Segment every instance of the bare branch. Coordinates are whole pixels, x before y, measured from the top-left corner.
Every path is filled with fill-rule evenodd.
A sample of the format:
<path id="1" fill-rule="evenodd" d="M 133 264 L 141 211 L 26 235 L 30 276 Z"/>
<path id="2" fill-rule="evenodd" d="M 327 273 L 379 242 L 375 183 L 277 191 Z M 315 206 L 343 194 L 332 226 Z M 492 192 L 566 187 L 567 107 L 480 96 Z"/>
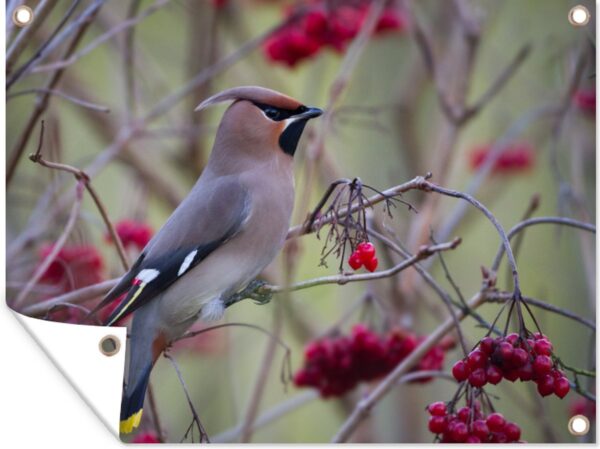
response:
<path id="1" fill-rule="evenodd" d="M 77 186 L 77 191 L 76 198 L 71 211 L 69 218 L 61 235 L 53 246 L 51 251 L 37 268 L 29 281 L 24 288 L 10 305 L 14 310 L 18 310 L 24 300 L 46 272 L 66 242 L 79 216 L 83 195 L 83 183 L 80 181 Z"/>
<path id="2" fill-rule="evenodd" d="M 509 240 L 527 227 L 540 224 L 553 224 L 576 228 L 593 233 L 595 233 L 596 229 L 594 225 L 586 223 L 573 219 L 562 217 L 537 217 L 528 219 L 519 223 L 512 228 L 507 235 Z M 491 268 L 494 272 L 498 270 L 502 257 L 505 251 L 504 246 L 501 246 L 496 255 Z"/>
<path id="3" fill-rule="evenodd" d="M 40 88 L 33 88 L 11 93 L 13 94 L 7 94 L 6 99 L 9 100 L 16 97 L 29 94 L 36 94 L 43 93 L 52 95 L 60 97 L 65 99 L 75 104 L 85 108 L 100 112 L 108 113 L 111 111 L 108 107 L 89 102 L 75 97 L 60 91 L 54 89 Z"/>

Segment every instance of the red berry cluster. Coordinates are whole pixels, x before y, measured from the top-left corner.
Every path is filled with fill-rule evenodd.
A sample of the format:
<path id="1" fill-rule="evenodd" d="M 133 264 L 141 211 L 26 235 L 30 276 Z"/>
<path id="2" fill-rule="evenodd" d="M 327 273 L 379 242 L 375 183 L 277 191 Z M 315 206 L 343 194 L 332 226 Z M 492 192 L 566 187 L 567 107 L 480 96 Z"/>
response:
<path id="1" fill-rule="evenodd" d="M 294 376 L 295 385 L 301 387 L 313 387 L 319 389 L 322 397 L 340 396 L 353 389 L 360 381 L 371 381 L 387 374 L 419 345 L 421 339 L 409 332 L 397 328 L 384 335 L 379 335 L 361 324 L 353 326 L 350 336 L 341 336 L 334 338 L 326 338 L 309 343 L 305 349 L 305 365 Z M 440 345 L 432 348 L 415 367 L 414 371 L 442 369 L 446 350 L 453 346 L 453 342 L 443 340 Z M 418 380 L 423 383 L 432 379 L 428 378 Z"/>
<path id="2" fill-rule="evenodd" d="M 100 282 L 103 278 L 103 260 L 101 254 L 94 246 L 88 245 L 65 245 L 60 250 L 41 278 L 41 283 L 49 284 L 56 288 L 59 292 L 64 293 L 80 288 Z M 47 244 L 41 248 L 39 255 L 39 263 L 41 264 L 54 249 L 54 244 Z"/>
<path id="3" fill-rule="evenodd" d="M 139 250 L 143 249 L 153 236 L 153 230 L 148 224 L 131 220 L 122 220 L 115 224 L 115 230 L 125 248 L 135 247 Z M 106 236 L 107 241 L 112 241 L 109 235 Z"/>
<path id="4" fill-rule="evenodd" d="M 458 382 L 467 380 L 471 386 L 479 388 L 489 383 L 495 385 L 499 383 L 503 378 L 513 382 L 518 379 L 522 381 L 536 381 L 538 391 L 541 396 L 547 396 L 553 393 L 561 399 L 566 396 L 570 388 L 569 382 L 562 372 L 555 367 L 551 357 L 552 351 L 552 344 L 546 337 L 539 333 L 534 334 L 531 338 L 524 340 L 514 333 L 504 337 L 493 338 L 486 337 L 480 341 L 476 349 L 471 352 L 466 358 L 455 363 L 452 369 L 452 374 Z"/>
<path id="5" fill-rule="evenodd" d="M 324 0 L 315 0 L 309 2 L 295 6 L 287 10 L 288 16 L 298 14 L 299 8 L 308 8 L 306 12 L 299 18 L 272 35 L 264 44 L 264 51 L 267 58 L 272 61 L 281 63 L 293 68 L 297 63 L 318 53 L 322 48 L 331 47 L 340 52 L 344 50 L 349 42 L 358 34 L 367 15 L 371 0 L 358 0 L 351 2 L 341 2 L 337 6 L 326 5 Z M 406 26 L 406 20 L 404 15 L 395 8 L 387 8 L 380 16 L 375 29 L 375 34 L 380 34 L 387 31 L 402 31 Z"/>
<path id="6" fill-rule="evenodd" d="M 596 91 L 594 87 L 589 89 L 581 89 L 575 92 L 573 99 L 573 101 L 578 108 L 583 112 L 588 115 L 595 116 L 596 112 Z"/>
<path id="7" fill-rule="evenodd" d="M 502 152 L 496 160 L 493 166 L 492 171 L 499 174 L 505 174 L 514 173 L 527 170 L 533 167 L 535 159 L 534 157 L 535 151 L 533 147 L 526 143 L 514 144 L 502 150 Z M 481 167 L 490 156 L 493 145 L 487 145 L 475 149 L 470 155 L 470 164 L 472 171 Z"/>
<path id="8" fill-rule="evenodd" d="M 426 407 L 430 415 L 428 429 L 439 437 L 442 443 L 507 443 L 520 441 L 521 429 L 517 424 L 508 421 L 499 413 L 492 413 L 486 416 L 482 411 L 477 401 L 474 407 L 462 407 L 454 413 L 448 413 L 447 407 L 444 402 L 435 402 Z"/>
<path id="9" fill-rule="evenodd" d="M 363 266 L 369 271 L 374 272 L 378 265 L 378 260 L 376 256 L 375 257 L 376 252 L 375 248 L 373 244 L 369 242 L 360 242 L 357 246 L 355 251 L 351 255 L 348 260 L 348 264 L 352 269 L 357 270 Z"/>

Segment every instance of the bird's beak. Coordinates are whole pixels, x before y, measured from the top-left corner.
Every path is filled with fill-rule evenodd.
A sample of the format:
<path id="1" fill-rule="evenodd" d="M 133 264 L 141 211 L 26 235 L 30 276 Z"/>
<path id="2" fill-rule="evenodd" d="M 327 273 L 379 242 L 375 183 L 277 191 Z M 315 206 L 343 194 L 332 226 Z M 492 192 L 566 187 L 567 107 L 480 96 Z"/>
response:
<path id="1" fill-rule="evenodd" d="M 300 114 L 293 116 L 293 121 L 302 120 L 307 120 L 321 116 L 323 114 L 323 110 L 322 110 L 318 108 L 310 107 L 308 110 Z"/>

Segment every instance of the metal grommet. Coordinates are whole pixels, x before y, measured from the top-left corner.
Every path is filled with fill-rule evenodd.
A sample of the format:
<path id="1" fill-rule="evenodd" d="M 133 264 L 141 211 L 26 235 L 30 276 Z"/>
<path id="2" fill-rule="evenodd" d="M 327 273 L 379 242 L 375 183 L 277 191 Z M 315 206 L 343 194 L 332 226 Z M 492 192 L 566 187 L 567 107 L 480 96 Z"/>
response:
<path id="1" fill-rule="evenodd" d="M 28 25 L 33 21 L 34 17 L 33 10 L 28 6 L 24 5 L 20 5 L 14 9 L 12 16 L 12 20 L 14 24 L 18 27 L 24 27 Z"/>
<path id="2" fill-rule="evenodd" d="M 590 428 L 590 421 L 586 416 L 582 415 L 574 415 L 569 419 L 568 426 L 568 430 L 572 435 L 579 436 L 585 435 L 589 432 Z"/>
<path id="3" fill-rule="evenodd" d="M 114 355 L 118 353 L 120 349 L 121 343 L 120 345 L 120 341 L 117 336 L 111 335 L 107 335 L 102 338 L 99 343 L 99 349 L 102 354 L 109 357 Z"/>
<path id="4" fill-rule="evenodd" d="M 575 26 L 584 26 L 588 24 L 590 20 L 591 16 L 590 12 L 585 6 L 581 5 L 577 5 L 570 9 L 568 16 L 568 19 L 571 24 Z"/>

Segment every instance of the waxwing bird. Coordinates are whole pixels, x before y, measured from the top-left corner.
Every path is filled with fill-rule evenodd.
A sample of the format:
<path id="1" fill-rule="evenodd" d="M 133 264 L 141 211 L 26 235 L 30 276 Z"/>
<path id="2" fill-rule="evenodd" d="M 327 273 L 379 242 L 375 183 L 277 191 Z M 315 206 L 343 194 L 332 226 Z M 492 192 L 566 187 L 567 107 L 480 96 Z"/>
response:
<path id="1" fill-rule="evenodd" d="M 133 312 L 128 351 L 129 363 L 121 410 L 121 432 L 128 433 L 139 425 L 151 370 L 156 360 L 171 341 L 180 336 L 198 319 L 209 321 L 221 318 L 225 309 L 224 300 L 243 289 L 272 261 L 283 245 L 290 222 L 294 199 L 293 157 L 306 123 L 323 113 L 320 109 L 307 107 L 296 100 L 278 92 L 260 87 L 246 86 L 226 90 L 202 102 L 196 111 L 217 103 L 232 101 L 221 120 L 207 165 L 191 191 L 144 249 L 132 268 L 106 296 L 95 311 L 122 295 L 126 295 L 105 323 L 110 326 Z"/>

